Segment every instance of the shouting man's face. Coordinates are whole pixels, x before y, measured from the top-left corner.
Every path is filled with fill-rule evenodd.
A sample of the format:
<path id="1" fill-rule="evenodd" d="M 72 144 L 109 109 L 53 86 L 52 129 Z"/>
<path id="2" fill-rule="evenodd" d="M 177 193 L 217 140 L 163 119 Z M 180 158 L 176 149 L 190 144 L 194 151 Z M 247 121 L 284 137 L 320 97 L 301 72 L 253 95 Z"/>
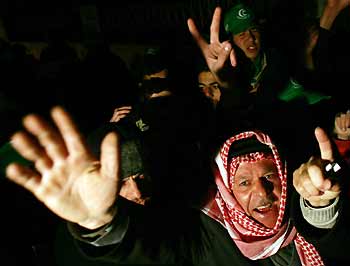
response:
<path id="1" fill-rule="evenodd" d="M 257 57 L 260 51 L 261 46 L 261 42 L 260 33 L 258 29 L 254 27 L 247 30 L 243 32 L 233 35 L 233 42 L 243 51 L 247 58 L 248 58 L 252 61 L 254 61 Z"/>
<path id="2" fill-rule="evenodd" d="M 272 159 L 263 159 L 256 162 L 241 162 L 234 177 L 232 191 L 235 197 L 248 216 L 252 217 L 253 219 L 269 228 L 273 228 L 277 220 L 279 212 L 280 200 L 282 187 L 275 163 Z"/>

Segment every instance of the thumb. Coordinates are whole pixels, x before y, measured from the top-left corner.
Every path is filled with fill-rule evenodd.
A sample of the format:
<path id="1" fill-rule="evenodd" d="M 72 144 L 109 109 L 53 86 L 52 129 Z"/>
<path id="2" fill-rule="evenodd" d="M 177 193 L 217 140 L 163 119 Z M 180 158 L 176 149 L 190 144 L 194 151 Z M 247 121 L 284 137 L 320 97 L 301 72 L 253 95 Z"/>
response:
<path id="1" fill-rule="evenodd" d="M 332 162 L 334 160 L 333 155 L 333 153 L 331 141 L 327 134 L 322 128 L 318 127 L 315 130 L 315 136 L 316 138 L 320 149 L 321 157 L 324 160 L 328 160 Z"/>
<path id="2" fill-rule="evenodd" d="M 101 154 L 100 158 L 101 164 L 101 171 L 102 177 L 111 178 L 116 180 L 114 181 L 119 181 L 120 167 L 120 154 L 119 139 L 119 135 L 114 132 L 110 132 L 112 133 L 107 134 L 103 140 L 101 146 Z"/>
<path id="3" fill-rule="evenodd" d="M 237 61 L 235 52 L 233 48 L 232 49 L 230 53 L 230 59 L 231 65 L 232 67 L 236 67 L 237 65 Z"/>

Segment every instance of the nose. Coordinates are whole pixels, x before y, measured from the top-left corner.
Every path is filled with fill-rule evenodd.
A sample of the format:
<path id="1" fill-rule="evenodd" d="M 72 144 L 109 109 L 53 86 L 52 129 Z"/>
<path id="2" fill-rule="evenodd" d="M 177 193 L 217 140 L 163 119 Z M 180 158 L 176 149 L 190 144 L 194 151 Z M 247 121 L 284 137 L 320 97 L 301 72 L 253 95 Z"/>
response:
<path id="1" fill-rule="evenodd" d="M 213 96 L 212 93 L 211 88 L 208 86 L 206 86 L 202 88 L 202 91 L 206 97 L 211 98 Z"/>
<path id="2" fill-rule="evenodd" d="M 256 183 L 255 181 L 255 185 L 254 190 L 255 188 L 255 193 L 260 196 L 265 197 L 271 194 L 273 190 L 273 184 L 264 177 L 261 177 Z"/>
<path id="3" fill-rule="evenodd" d="M 251 38 L 253 42 L 254 41 L 256 40 L 256 37 L 252 30 L 249 30 L 248 33 L 249 33 L 248 36 L 250 40 Z"/>

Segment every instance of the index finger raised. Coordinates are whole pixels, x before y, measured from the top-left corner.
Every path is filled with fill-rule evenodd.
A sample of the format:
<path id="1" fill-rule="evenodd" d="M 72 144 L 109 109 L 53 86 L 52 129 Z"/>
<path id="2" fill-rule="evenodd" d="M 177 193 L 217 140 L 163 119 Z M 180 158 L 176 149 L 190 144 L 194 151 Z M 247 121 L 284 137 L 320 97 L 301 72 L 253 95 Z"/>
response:
<path id="1" fill-rule="evenodd" d="M 322 128 L 318 127 L 315 130 L 315 135 L 319 145 L 321 156 L 322 159 L 325 160 L 334 161 L 333 154 L 331 141 L 327 134 Z"/>

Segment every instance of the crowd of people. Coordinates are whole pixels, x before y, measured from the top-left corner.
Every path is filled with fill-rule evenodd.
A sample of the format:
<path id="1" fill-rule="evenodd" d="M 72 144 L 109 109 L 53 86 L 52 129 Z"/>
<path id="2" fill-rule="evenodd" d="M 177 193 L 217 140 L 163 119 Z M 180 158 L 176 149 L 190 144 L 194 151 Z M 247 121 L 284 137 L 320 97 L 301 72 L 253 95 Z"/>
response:
<path id="1" fill-rule="evenodd" d="M 34 266 L 163 264 L 167 265 L 347 265 L 350 261 L 349 215 L 350 119 L 349 103 L 343 95 L 345 89 L 330 85 L 347 71 L 339 68 L 350 54 L 344 47 L 339 58 L 332 57 L 331 48 L 333 24 L 339 14 L 350 9 L 350 0 L 328 0 L 319 18 L 304 20 L 306 38 L 301 40 L 296 53 L 301 57 L 291 59 L 282 44 L 271 44 L 264 35 L 267 31 L 255 13 L 250 1 L 234 2 L 227 10 L 217 6 L 213 12 L 209 33 L 199 28 L 193 18 L 188 18 L 187 23 L 195 52 L 192 58 L 186 58 L 194 68 L 191 73 L 182 73 L 168 46 L 149 47 L 145 51 L 137 75 L 128 73 L 119 65 L 121 82 L 117 85 L 131 87 L 129 95 L 119 94 L 120 100 L 108 99 L 105 104 L 108 115 L 90 117 L 99 110 L 77 116 L 80 105 L 57 106 L 51 109 L 50 116 L 30 114 L 23 117 L 23 130 L 18 131 L 2 143 L 0 165 L 4 175 L 36 198 L 48 209 L 45 215 L 53 224 L 54 236 L 42 242 L 50 245 L 32 245 L 36 258 Z M 96 54 L 93 64 L 110 53 Z M 68 83 L 64 81 L 57 86 L 57 94 Z M 25 221 L 18 222 L 18 214 L 15 218 L 21 227 L 25 227 Z M 64 69 L 67 76 L 71 75 L 72 68 Z M 44 85 L 49 87 L 52 81 L 45 80 Z M 90 118 L 98 123 L 88 124 Z"/>

